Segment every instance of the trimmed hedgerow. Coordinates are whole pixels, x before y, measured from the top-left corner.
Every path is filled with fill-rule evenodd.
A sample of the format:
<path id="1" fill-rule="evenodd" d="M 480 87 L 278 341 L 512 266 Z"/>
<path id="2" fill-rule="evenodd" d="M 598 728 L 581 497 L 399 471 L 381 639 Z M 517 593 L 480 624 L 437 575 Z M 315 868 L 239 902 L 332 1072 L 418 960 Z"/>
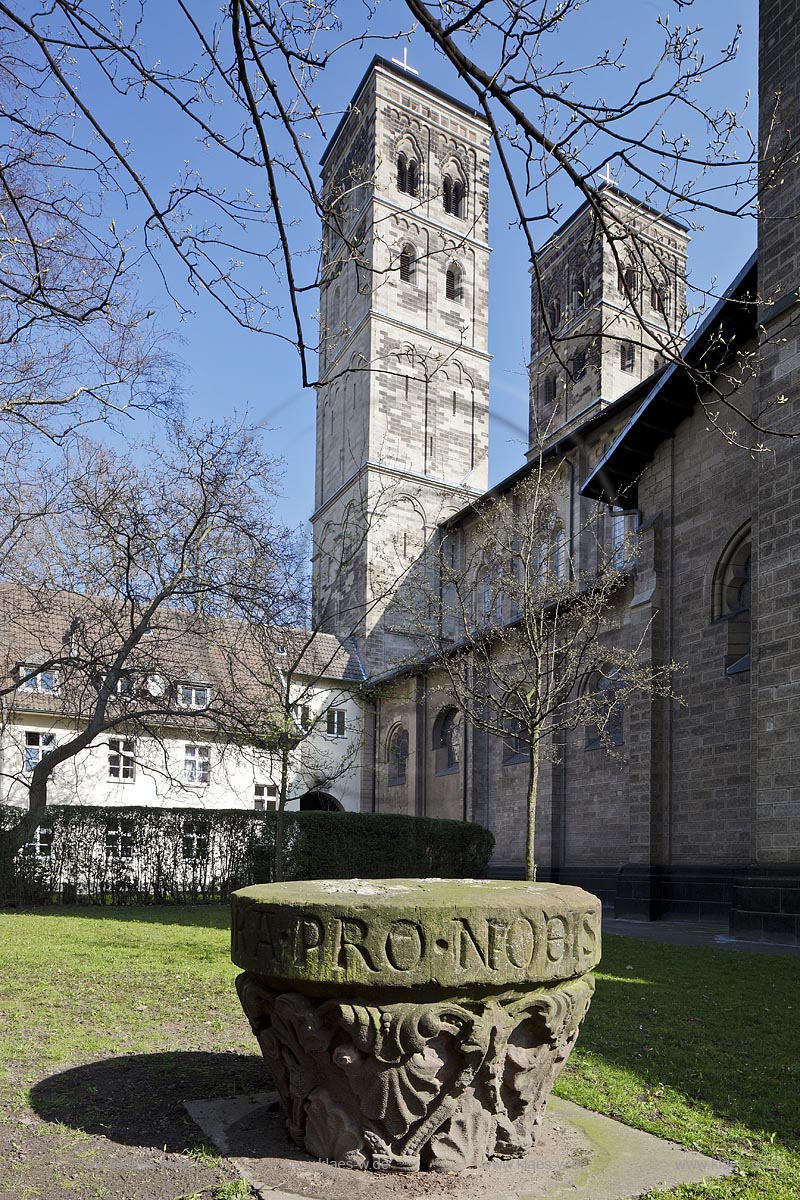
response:
<path id="1" fill-rule="evenodd" d="M 311 811 L 284 813 L 284 875 L 285 879 L 354 878 L 406 878 L 415 877 L 480 878 L 485 876 L 494 844 L 493 833 L 481 826 L 460 821 L 392 814 L 369 814 Z M 252 854 L 255 882 L 270 882 L 274 877 L 274 821 L 265 821 L 262 830 L 262 841 L 254 847 Z"/>
<path id="2" fill-rule="evenodd" d="M 224 899 L 236 888 L 274 879 L 275 814 L 235 810 L 178 809 L 73 805 L 51 807 L 33 842 L 16 856 L 12 870 L 0 883 L 4 901 L 29 904 L 55 901 L 101 904 L 208 902 Z M 284 878 L 289 879 L 434 876 L 459 878 L 484 876 L 493 846 L 493 835 L 483 827 L 455 821 L 382 814 L 315 812 L 284 813 Z M 0 825 L 7 827 L 13 822 L 14 810 L 0 810 Z"/>
<path id="3" fill-rule="evenodd" d="M 226 897 L 230 891 L 252 881 L 251 851 L 259 835 L 262 815 L 239 810 L 170 809 L 133 807 L 69 805 L 48 807 L 46 823 L 42 824 L 33 842 L 15 857 L 12 880 L 6 882 L 7 897 L 18 902 L 43 903 L 58 897 L 66 902 L 101 903 L 161 903 L 217 901 Z M 10 824 L 10 811 L 5 809 L 3 825 Z"/>

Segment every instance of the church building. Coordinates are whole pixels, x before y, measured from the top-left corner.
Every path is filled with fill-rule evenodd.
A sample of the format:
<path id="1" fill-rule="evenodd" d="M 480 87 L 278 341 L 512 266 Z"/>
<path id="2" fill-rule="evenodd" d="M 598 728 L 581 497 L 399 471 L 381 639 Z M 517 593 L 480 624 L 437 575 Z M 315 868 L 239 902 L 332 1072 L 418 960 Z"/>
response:
<path id="1" fill-rule="evenodd" d="M 800 0 L 761 4 L 760 79 L 763 118 L 788 132 L 768 153 L 784 157 L 779 179 L 762 162 L 758 250 L 750 261 L 730 264 L 731 286 L 687 342 L 683 331 L 688 230 L 608 180 L 601 188 L 603 224 L 587 200 L 565 221 L 538 254 L 532 277 L 529 452 L 515 475 L 487 491 L 489 378 L 488 287 L 489 134 L 482 116 L 389 61 L 374 59 L 326 151 L 322 166 L 328 224 L 324 228 L 313 577 L 317 622 L 342 638 L 353 636 L 373 687 L 362 767 L 361 809 L 459 817 L 488 824 L 496 838 L 494 873 L 519 876 L 524 865 L 525 748 L 467 727 L 422 654 L 419 632 L 399 601 L 408 581 L 426 570 L 424 548 L 456 531 L 468 562 L 473 514 L 544 463 L 565 479 L 559 514 L 559 572 L 583 579 L 597 557 L 636 542 L 602 634 L 632 646 L 653 669 L 676 663 L 675 696 L 640 699 L 621 712 L 610 757 L 584 727 L 571 730 L 551 749 L 539 780 L 536 852 L 539 878 L 584 885 L 620 916 L 728 920 L 735 932 L 800 940 L 800 741 L 795 714 L 800 677 L 800 347 L 798 328 L 800 162 L 798 158 Z M 517 619 L 499 600 L 499 625 Z M 764 442 L 759 454 L 734 444 Z M 482 603 L 476 562 L 476 605 Z"/>

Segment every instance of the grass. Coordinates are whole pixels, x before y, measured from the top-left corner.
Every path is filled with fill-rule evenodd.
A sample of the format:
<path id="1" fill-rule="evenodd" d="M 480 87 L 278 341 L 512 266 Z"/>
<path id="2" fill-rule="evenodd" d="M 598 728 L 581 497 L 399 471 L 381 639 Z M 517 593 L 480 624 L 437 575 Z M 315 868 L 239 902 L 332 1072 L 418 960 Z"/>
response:
<path id="1" fill-rule="evenodd" d="M 796 1200 L 800 1193 L 800 959 L 712 949 L 678 947 L 608 936 L 594 1000 L 575 1051 L 557 1085 L 558 1094 L 637 1127 L 736 1164 L 734 1177 L 651 1196 L 701 1200 Z M 230 1051 L 248 1055 L 257 1052 L 232 987 L 236 970 L 228 958 L 227 911 L 213 908 L 60 911 L 0 914 L 0 1063 L 5 1064 L 0 1105 L 25 1106 L 31 1088 L 68 1066 L 129 1054 L 158 1056 L 181 1071 L 181 1057 Z M 64 1128 L 65 1136 L 80 1137 L 80 1130 Z M 197 1148 L 194 1157 L 203 1161 L 206 1150 Z M 49 1101 L 57 1110 L 58 1092 Z"/>

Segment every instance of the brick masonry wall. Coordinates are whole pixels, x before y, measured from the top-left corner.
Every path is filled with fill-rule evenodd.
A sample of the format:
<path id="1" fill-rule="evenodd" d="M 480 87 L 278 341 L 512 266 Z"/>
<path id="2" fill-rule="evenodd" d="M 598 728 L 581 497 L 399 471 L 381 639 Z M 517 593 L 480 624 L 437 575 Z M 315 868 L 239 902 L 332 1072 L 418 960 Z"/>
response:
<path id="1" fill-rule="evenodd" d="M 639 490 L 643 520 L 658 519 L 661 543 L 657 566 L 660 593 L 656 603 L 666 616 L 665 657 L 688 667 L 676 676 L 676 689 L 684 704 L 670 704 L 664 751 L 671 772 L 664 798 L 659 862 L 674 864 L 709 863 L 747 863 L 751 849 L 750 801 L 750 671 L 726 676 L 729 622 L 714 611 L 713 588 L 715 570 L 732 537 L 752 515 L 753 456 L 730 443 L 718 431 L 709 428 L 707 415 L 701 407 L 679 426 L 673 439 L 662 444 L 652 465 L 645 470 Z M 736 403 L 748 410 L 752 401 L 753 379 L 736 393 Z"/>
<path id="2" fill-rule="evenodd" d="M 800 747 L 797 734 L 797 710 L 800 688 L 800 592 L 800 475 L 796 435 L 800 427 L 800 335 L 797 294 L 800 283 L 800 168 L 797 153 L 800 124 L 800 3 L 796 0 L 774 0 L 761 5 L 760 56 L 760 125 L 763 165 L 759 243 L 759 286 L 762 322 L 760 402 L 773 429 L 792 436 L 766 438 L 770 452 L 757 456 L 753 539 L 757 594 L 754 609 L 754 637 L 757 653 L 754 676 L 756 703 L 753 719 L 755 746 L 754 862 L 769 864 L 800 861 Z"/>

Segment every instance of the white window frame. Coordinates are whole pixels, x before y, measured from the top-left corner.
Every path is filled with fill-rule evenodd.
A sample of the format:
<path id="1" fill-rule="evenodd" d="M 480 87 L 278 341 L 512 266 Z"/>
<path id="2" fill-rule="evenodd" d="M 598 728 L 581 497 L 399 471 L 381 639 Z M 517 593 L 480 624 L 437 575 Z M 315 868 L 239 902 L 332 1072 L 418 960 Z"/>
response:
<path id="1" fill-rule="evenodd" d="M 210 744 L 184 743 L 184 782 L 194 786 L 204 786 L 211 782 Z"/>
<path id="2" fill-rule="evenodd" d="M 135 781 L 136 766 L 135 755 L 135 739 L 118 737 L 108 739 L 108 781 L 127 784 Z"/>
<path id="3" fill-rule="evenodd" d="M 265 784 L 255 783 L 254 788 L 254 811 L 261 812 L 277 811 L 278 803 L 278 787 L 274 784 Z"/>
<path id="4" fill-rule="evenodd" d="M 55 748 L 55 733 L 37 730 L 25 730 L 25 743 L 23 747 L 23 770 L 25 774 L 30 774 L 49 751 L 44 747 Z"/>
<path id="5" fill-rule="evenodd" d="M 176 685 L 176 702 L 179 708 L 194 710 L 206 709 L 210 705 L 211 695 L 211 688 L 209 684 L 200 684 L 181 682 Z M 204 693 L 204 698 L 201 702 L 198 698 L 198 693 Z"/>
<path id="6" fill-rule="evenodd" d="M 184 825 L 181 840 L 182 858 L 187 862 L 196 863 L 208 859 L 211 836 L 210 826 L 195 818 L 186 821 Z"/>
<path id="7" fill-rule="evenodd" d="M 310 710 L 310 705 L 306 703 L 297 703 L 293 705 L 293 713 L 295 721 L 299 728 L 305 733 L 310 731 L 313 724 L 313 720 Z"/>
<path id="8" fill-rule="evenodd" d="M 347 735 L 347 729 L 346 710 L 342 708 L 329 707 L 326 712 L 326 736 L 334 738 L 345 738 Z"/>
<path id="9" fill-rule="evenodd" d="M 59 688 L 59 672 L 53 668 L 43 669 L 31 676 L 31 672 L 37 671 L 36 664 L 22 664 L 19 668 L 19 674 L 21 679 L 20 690 L 52 695 L 57 695 Z M 45 682 L 49 677 L 52 681 L 49 685 Z"/>
<path id="10" fill-rule="evenodd" d="M 52 846 L 53 830 L 52 826 L 37 826 L 30 840 L 23 846 L 23 852 L 31 857 L 45 859 L 50 859 L 52 852 Z"/>
<path id="11" fill-rule="evenodd" d="M 134 836 L 134 818 L 118 817 L 113 824 L 107 824 L 105 832 L 104 846 L 106 862 L 131 862 L 134 856 L 133 840 Z"/>

